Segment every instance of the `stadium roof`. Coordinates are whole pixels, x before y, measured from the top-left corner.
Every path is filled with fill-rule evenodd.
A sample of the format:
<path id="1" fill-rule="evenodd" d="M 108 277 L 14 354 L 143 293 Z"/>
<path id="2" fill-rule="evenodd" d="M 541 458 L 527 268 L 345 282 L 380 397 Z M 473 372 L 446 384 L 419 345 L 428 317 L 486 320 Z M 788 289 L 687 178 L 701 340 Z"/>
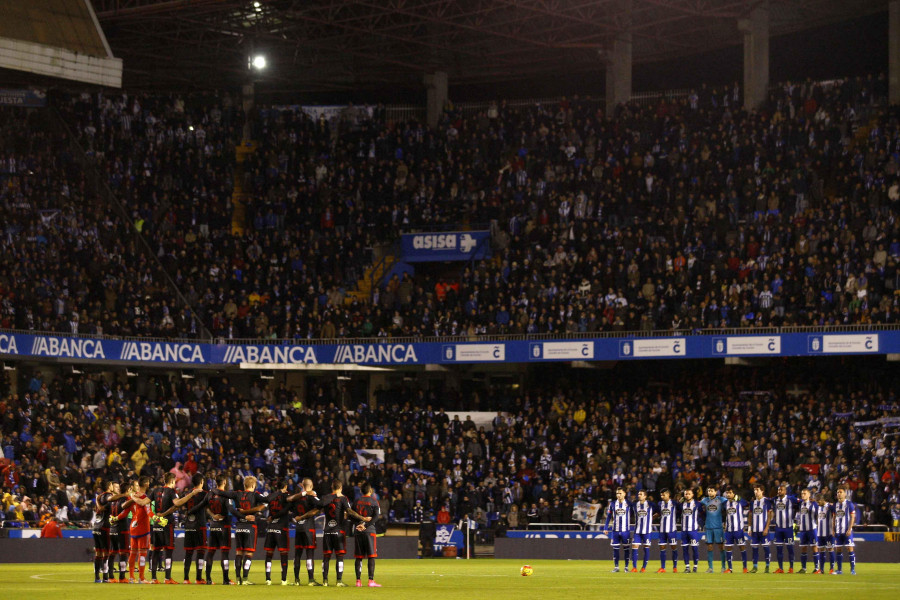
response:
<path id="1" fill-rule="evenodd" d="M 615 35 L 630 26 L 633 33 L 633 56 L 636 63 L 689 55 L 742 43 L 736 22 L 760 2 L 754 0 L 93 0 L 94 8 L 115 54 L 125 60 L 125 85 L 133 87 L 219 88 L 248 82 L 248 57 L 263 52 L 269 63 L 265 79 L 285 89 L 317 91 L 376 88 L 388 85 L 421 86 L 423 73 L 446 70 L 453 85 L 551 76 L 563 69 L 570 73 L 603 70 L 602 57 Z M 771 35 L 784 34 L 886 10 L 888 0 L 770 0 Z"/>

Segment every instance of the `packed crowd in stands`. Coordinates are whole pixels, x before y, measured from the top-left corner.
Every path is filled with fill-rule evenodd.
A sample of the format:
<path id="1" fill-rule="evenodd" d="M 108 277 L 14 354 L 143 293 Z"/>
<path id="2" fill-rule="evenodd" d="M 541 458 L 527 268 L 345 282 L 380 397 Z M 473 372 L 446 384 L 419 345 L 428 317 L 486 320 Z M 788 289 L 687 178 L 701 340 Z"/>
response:
<path id="1" fill-rule="evenodd" d="M 204 329 L 227 338 L 320 338 L 697 329 L 732 327 L 890 323 L 897 322 L 900 248 L 900 128 L 895 114 L 884 107 L 884 76 L 820 84 L 807 81 L 776 86 L 761 111 L 742 111 L 739 87 L 699 88 L 685 98 L 621 105 L 612 116 L 603 113 L 597 100 L 574 97 L 552 105 L 513 108 L 501 102 L 476 115 L 464 116 L 449 105 L 435 130 L 415 121 L 389 121 L 381 108 L 350 107 L 332 121 L 289 109 L 260 108 L 248 117 L 256 148 L 237 171 L 235 152 L 246 118 L 231 96 L 84 95 L 57 99 L 59 111 L 126 211 L 131 223 L 98 197 L 61 134 L 39 113 L 0 112 L 0 199 L 5 214 L 0 299 L 2 326 L 84 333 L 197 337 Z M 348 297 L 367 266 L 405 230 L 490 226 L 494 258 L 452 266 L 423 266 L 376 289 L 368 301 Z M 136 250 L 133 230 L 142 235 L 185 299 L 175 303 L 153 258 Z M 232 233 L 234 173 L 247 195 L 243 233 Z"/>
<path id="2" fill-rule="evenodd" d="M 315 386 L 303 401 L 283 385 L 267 388 L 255 382 L 244 395 L 225 377 L 205 382 L 149 376 L 126 383 L 105 380 L 101 375 L 65 375 L 46 382 L 38 374 L 20 379 L 20 394 L 12 395 L 6 378 L 0 402 L 0 449 L 4 458 L 0 491 L 7 522 L 42 521 L 55 514 L 63 523 L 89 521 L 96 480 L 175 472 L 178 490 L 189 485 L 192 473 L 228 474 L 230 487 L 241 490 L 241 478 L 254 474 L 265 492 L 277 476 L 287 478 L 294 489 L 302 477 L 311 477 L 322 490 L 334 476 L 344 481 L 347 494 L 353 498 L 364 479 L 374 483 L 385 517 L 393 521 L 451 521 L 469 514 L 485 528 L 524 528 L 530 523 L 570 523 L 574 501 L 607 502 L 620 484 L 633 491 L 733 485 L 747 499 L 752 483 L 763 482 L 771 494 L 777 482 L 785 482 L 795 494 L 807 486 L 831 492 L 846 483 L 854 501 L 864 506 L 863 523 L 900 526 L 900 436 L 880 419 L 899 416 L 896 373 L 870 377 L 848 365 L 824 370 L 800 360 L 779 368 L 711 366 L 697 373 L 662 369 L 652 382 L 624 371 L 603 385 L 535 372 L 522 393 L 493 387 L 478 393 L 417 390 L 414 385 L 381 390 L 372 405 L 357 398 L 347 407 L 335 388 Z M 495 411 L 491 425 L 479 427 L 467 419 L 449 418 L 444 409 Z M 362 465 L 356 450 L 384 450 L 384 463 Z"/>

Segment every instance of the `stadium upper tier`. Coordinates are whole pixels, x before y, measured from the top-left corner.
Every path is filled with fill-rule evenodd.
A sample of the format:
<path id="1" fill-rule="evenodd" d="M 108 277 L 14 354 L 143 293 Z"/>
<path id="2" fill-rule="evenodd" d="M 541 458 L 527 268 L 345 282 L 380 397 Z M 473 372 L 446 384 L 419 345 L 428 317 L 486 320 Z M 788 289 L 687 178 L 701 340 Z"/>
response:
<path id="1" fill-rule="evenodd" d="M 700 88 L 682 99 L 624 105 L 608 116 L 597 101 L 575 98 L 523 108 L 500 103 L 466 118 L 449 106 L 435 130 L 415 121 L 389 121 L 384 110 L 345 110 L 336 120 L 315 119 L 300 111 L 265 108 L 245 116 L 228 96 L 195 98 L 97 95 L 61 99 L 58 109 L 134 222 L 129 224 L 96 203 L 58 136 L 38 144 L 37 116 L 3 111 L 0 200 L 8 214 L 0 275 L 1 327 L 134 336 L 254 338 L 366 338 L 673 330 L 881 324 L 897 322 L 900 194 L 897 177 L 900 130 L 876 77 L 821 84 L 807 82 L 776 85 L 764 110 L 748 114 L 740 109 L 740 88 Z M 493 257 L 449 265 L 428 265 L 395 277 L 387 267 L 398 257 L 390 250 L 403 230 L 435 231 L 489 223 Z M 130 249 L 132 225 L 149 244 L 162 267 Z M 234 157 L 245 119 L 255 143 Z M 183 298 L 174 301 L 161 269 L 171 277 Z"/>

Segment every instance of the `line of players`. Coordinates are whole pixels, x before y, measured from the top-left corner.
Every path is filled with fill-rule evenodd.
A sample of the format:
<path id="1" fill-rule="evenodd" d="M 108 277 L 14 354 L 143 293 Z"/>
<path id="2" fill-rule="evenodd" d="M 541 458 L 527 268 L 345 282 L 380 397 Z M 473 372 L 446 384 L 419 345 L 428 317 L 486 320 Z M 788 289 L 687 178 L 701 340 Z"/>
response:
<path id="1" fill-rule="evenodd" d="M 287 482 L 275 484 L 275 492 L 264 495 L 256 492 L 257 480 L 253 477 L 244 478 L 242 491 L 226 491 L 227 478 L 217 479 L 215 489 L 205 490 L 205 479 L 199 474 L 193 475 L 191 488 L 179 496 L 175 490 L 175 475 L 168 473 L 161 487 L 150 489 L 149 477 L 139 477 L 123 490 L 118 482 L 110 481 L 98 490 L 95 500 L 95 515 L 92 525 L 95 545 L 94 574 L 96 583 L 158 583 L 157 572 L 164 571 L 166 584 L 177 584 L 172 575 L 174 536 L 173 512 L 180 511 L 184 530 L 184 583 L 189 583 L 192 564 L 196 564 L 195 583 L 213 585 L 212 572 L 215 556 L 219 553 L 224 585 L 252 585 L 248 578 L 260 526 L 265 530 L 266 582 L 271 585 L 272 559 L 277 549 L 281 564 L 281 585 L 288 585 L 289 537 L 291 524 L 295 526 L 294 585 L 300 585 L 300 569 L 305 555 L 309 586 L 327 586 L 331 557 L 335 558 L 337 587 L 345 587 L 343 573 L 347 526 L 351 526 L 356 545 L 356 587 L 362 587 L 362 560 L 367 559 L 368 587 L 382 587 L 373 580 L 377 551 L 374 521 L 381 514 L 378 502 L 373 498 L 371 484 L 362 485 L 362 496 L 351 506 L 339 480 L 332 481 L 332 492 L 321 499 L 316 496 L 311 479 L 303 479 L 301 492 L 288 496 Z M 315 581 L 313 560 L 317 542 L 314 519 L 321 511 L 326 517 L 323 539 L 322 583 Z M 230 578 L 230 558 L 232 533 L 236 541 L 235 556 L 236 582 Z M 150 571 L 150 580 L 145 577 L 147 565 Z M 267 509 L 266 520 L 260 513 Z M 135 566 L 140 571 L 135 579 Z"/>
<path id="2" fill-rule="evenodd" d="M 713 573 L 713 550 L 718 546 L 722 572 L 733 573 L 733 546 L 740 547 L 744 573 L 758 573 L 759 547 L 763 547 L 766 573 L 770 572 L 771 556 L 769 534 L 773 532 L 778 566 L 774 573 L 784 573 L 784 548 L 787 547 L 789 566 L 787 572 L 794 573 L 794 528 L 796 524 L 799 537 L 801 573 L 807 573 L 808 552 L 813 551 L 814 574 L 825 574 L 825 556 L 827 551 L 830 563 L 829 574 L 842 575 L 843 549 L 847 548 L 852 574 L 856 575 L 853 530 L 857 514 L 855 505 L 847 498 L 847 489 L 838 488 L 835 503 L 828 503 L 824 494 L 802 489 L 799 499 L 787 493 L 786 485 L 778 485 L 776 497 L 767 498 L 761 484 L 753 487 L 754 498 L 750 502 L 740 499 L 730 487 L 722 498 L 714 487 L 707 488 L 707 496 L 698 501 L 690 489 L 685 490 L 679 502 L 673 501 L 669 489 L 660 490 L 660 502 L 653 504 L 645 491 L 639 491 L 637 502 L 628 501 L 623 487 L 616 490 L 616 499 L 607 507 L 604 531 L 610 536 L 614 558 L 614 572 L 619 572 L 620 554 L 624 550 L 625 572 L 629 572 L 629 547 L 632 572 L 637 572 L 638 549 L 643 545 L 643 563 L 639 572 L 645 572 L 648 564 L 653 520 L 658 522 L 661 565 L 657 573 L 666 573 L 667 547 L 672 552 L 672 572 L 678 572 L 678 546 L 683 552 L 684 572 L 692 572 L 698 572 L 699 548 L 704 530 L 707 544 L 708 573 Z M 747 545 L 752 548 L 752 569 L 748 570 Z"/>

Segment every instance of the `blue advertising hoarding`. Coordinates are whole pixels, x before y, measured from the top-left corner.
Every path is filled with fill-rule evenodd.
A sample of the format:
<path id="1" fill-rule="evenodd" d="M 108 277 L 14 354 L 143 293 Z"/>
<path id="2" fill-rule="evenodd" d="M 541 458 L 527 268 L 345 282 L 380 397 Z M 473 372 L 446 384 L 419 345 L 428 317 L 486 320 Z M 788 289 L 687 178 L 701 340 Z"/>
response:
<path id="1" fill-rule="evenodd" d="M 657 359 L 703 359 L 733 357 L 766 357 L 900 354 L 900 331 L 866 331 L 849 333 L 827 333 L 823 332 L 771 334 L 588 338 L 569 340 L 524 340 L 493 342 L 482 341 L 397 343 L 387 340 L 369 343 L 311 344 L 304 340 L 289 343 L 256 345 L 142 341 L 69 337 L 51 335 L 0 333 L 0 356 L 45 358 L 99 362 L 108 361 L 186 366 L 258 364 L 315 364 L 380 365 L 482 363 L 522 363 L 568 361 L 607 361 Z"/>
<path id="2" fill-rule="evenodd" d="M 428 232 L 403 234 L 401 241 L 401 260 L 408 263 L 425 262 L 461 261 L 474 259 L 481 260 L 491 256 L 490 231 L 469 231 L 467 232 Z"/>

